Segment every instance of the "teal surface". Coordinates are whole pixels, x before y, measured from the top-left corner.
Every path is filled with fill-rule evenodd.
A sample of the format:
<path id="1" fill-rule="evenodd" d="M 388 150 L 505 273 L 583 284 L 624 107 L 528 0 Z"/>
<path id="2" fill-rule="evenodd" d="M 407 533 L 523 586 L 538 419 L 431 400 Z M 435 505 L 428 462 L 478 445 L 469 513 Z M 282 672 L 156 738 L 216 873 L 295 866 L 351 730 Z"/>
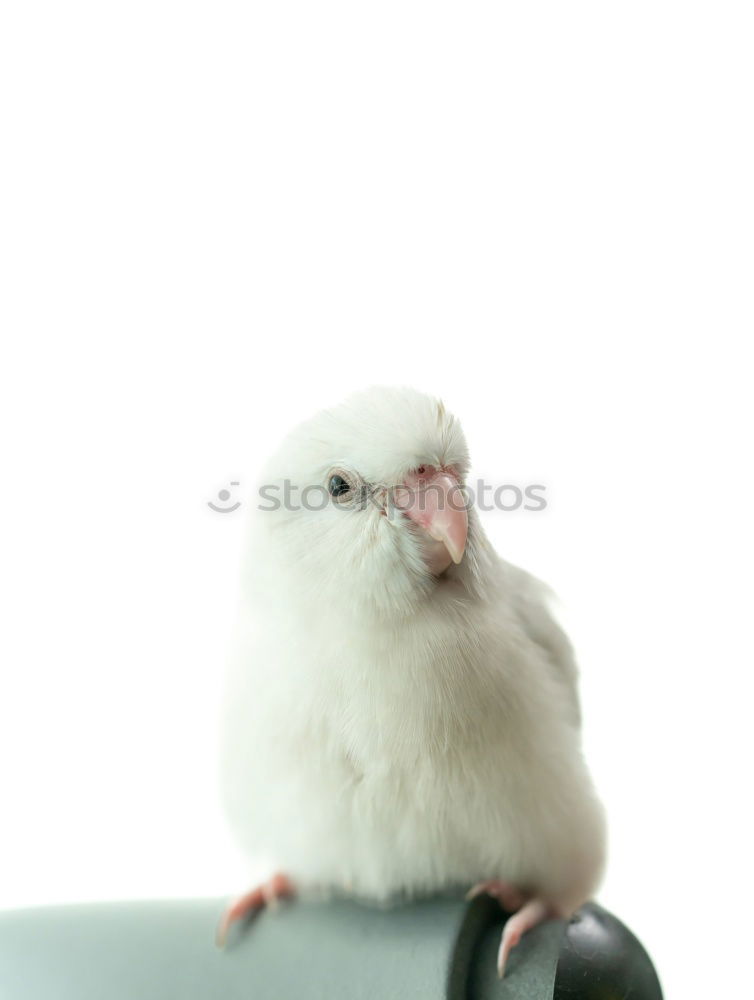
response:
<path id="1" fill-rule="evenodd" d="M 102 904 L 46 908 L 0 913 L 0 997 L 4 1000 L 193 1000 L 298 1000 L 305 997 L 314 1000 L 405 1000 L 488 1000 L 551 1000 L 564 923 L 556 920 L 533 930 L 512 953 L 505 981 L 497 981 L 495 956 L 504 917 L 496 903 L 484 897 L 469 904 L 453 899 L 435 899 L 380 910 L 349 901 L 287 903 L 234 930 L 224 951 L 214 947 L 214 929 L 224 904 L 217 900 Z"/>

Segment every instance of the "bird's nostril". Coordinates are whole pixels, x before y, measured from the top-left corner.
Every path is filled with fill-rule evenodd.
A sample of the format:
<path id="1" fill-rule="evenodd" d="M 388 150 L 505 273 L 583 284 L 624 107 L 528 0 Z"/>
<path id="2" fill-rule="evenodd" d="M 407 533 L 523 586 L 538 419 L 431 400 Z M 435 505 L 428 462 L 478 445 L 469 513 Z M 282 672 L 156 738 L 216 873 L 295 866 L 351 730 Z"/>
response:
<path id="1" fill-rule="evenodd" d="M 426 471 L 426 466 L 422 465 L 418 467 L 417 472 L 420 475 L 424 475 Z"/>

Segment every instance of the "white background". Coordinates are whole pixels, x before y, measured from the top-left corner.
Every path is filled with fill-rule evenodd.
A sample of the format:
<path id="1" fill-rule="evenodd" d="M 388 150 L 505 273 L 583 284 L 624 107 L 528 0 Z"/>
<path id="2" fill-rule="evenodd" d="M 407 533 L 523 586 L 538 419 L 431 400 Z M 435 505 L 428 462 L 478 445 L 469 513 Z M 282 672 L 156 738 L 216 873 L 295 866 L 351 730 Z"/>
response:
<path id="1" fill-rule="evenodd" d="M 752 334 L 752 29 L 746 4 L 653 2 L 629 4 L 8 3 L 1 28 L 2 159 L 2 594 L 0 737 L 2 795 L 1 906 L 86 899 L 224 894 L 244 888 L 250 874 L 229 843 L 214 791 L 215 716 L 235 606 L 248 486 L 279 435 L 312 411 L 372 382 L 405 383 L 442 395 L 463 420 L 477 472 L 494 482 L 547 484 L 546 512 L 486 515 L 486 526 L 501 552 L 553 584 L 581 658 L 586 750 L 610 816 L 612 859 L 600 899 L 638 932 L 655 959 L 669 997 L 733 996 L 749 981 L 751 718 L 751 371 L 747 340 Z M 235 514 L 214 514 L 206 505 L 234 479 L 246 504 Z"/>

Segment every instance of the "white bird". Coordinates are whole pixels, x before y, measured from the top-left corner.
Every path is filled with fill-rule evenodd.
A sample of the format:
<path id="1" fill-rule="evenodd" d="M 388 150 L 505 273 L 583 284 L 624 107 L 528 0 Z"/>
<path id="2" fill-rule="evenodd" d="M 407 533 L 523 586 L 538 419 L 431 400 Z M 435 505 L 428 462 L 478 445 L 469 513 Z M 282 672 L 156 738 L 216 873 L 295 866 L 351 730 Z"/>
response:
<path id="1" fill-rule="evenodd" d="M 549 916 L 568 916 L 592 895 L 602 874 L 605 839 L 604 817 L 582 756 L 575 662 L 569 642 L 548 610 L 549 590 L 493 552 L 472 505 L 467 511 L 460 493 L 470 462 L 460 423 L 438 401 L 410 389 L 372 388 L 309 420 L 291 434 L 267 468 L 253 535 L 237 652 L 233 658 L 224 723 L 223 786 L 231 827 L 247 855 L 273 859 L 280 872 L 227 909 L 218 932 L 223 940 L 232 921 L 278 896 L 324 890 L 381 903 L 464 887 L 494 895 L 512 915 L 505 924 L 497 963 L 501 976 L 509 952 L 525 931 Z"/>

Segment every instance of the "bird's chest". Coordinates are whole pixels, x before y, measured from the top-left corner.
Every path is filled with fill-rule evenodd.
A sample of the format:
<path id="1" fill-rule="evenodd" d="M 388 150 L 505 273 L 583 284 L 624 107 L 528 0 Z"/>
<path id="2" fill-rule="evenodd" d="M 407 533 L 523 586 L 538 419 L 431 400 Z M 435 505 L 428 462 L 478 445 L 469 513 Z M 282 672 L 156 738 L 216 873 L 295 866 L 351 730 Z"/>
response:
<path id="1" fill-rule="evenodd" d="M 308 700 L 316 724 L 326 736 L 311 743 L 317 754 L 309 759 L 305 770 L 327 775 L 327 801 L 323 806 L 345 816 L 361 830 L 405 831 L 406 837 L 452 830 L 461 816 L 466 830 L 473 814 L 490 811 L 489 797 L 494 785 L 500 783 L 501 759 L 509 754 L 505 744 L 507 706 L 500 687 L 488 678 L 478 642 L 461 641 L 454 635 L 433 646 L 433 637 L 415 630 L 400 643 L 382 646 L 373 641 L 356 649 L 343 649 L 335 662 L 331 658 L 310 673 L 321 683 L 321 692 Z"/>
<path id="2" fill-rule="evenodd" d="M 416 778 L 421 774 L 427 780 L 446 777 L 448 762 L 472 738 L 477 739 L 486 722 L 484 707 L 476 702 L 469 690 L 455 690 L 456 685 L 430 673 L 394 670 L 378 673 L 379 665 L 341 685 L 337 697 L 331 700 L 330 725 L 335 740 L 344 750 L 358 774 L 377 783 L 407 775 Z"/>
<path id="3" fill-rule="evenodd" d="M 362 733 L 351 742 L 346 759 L 347 779 L 334 789 L 333 814 L 343 817 L 343 829 L 349 831 L 341 846 L 340 860 L 347 883 L 368 896 L 388 898 L 397 891 L 433 891 L 447 885 L 470 883 L 485 874 L 480 859 L 488 845 L 505 835 L 506 824 L 497 807 L 504 807 L 504 798 L 498 794 L 494 803 L 490 803 L 489 759 L 475 747 L 463 744 L 458 734 L 433 728 L 420 718 L 413 740 L 406 732 L 388 727 L 378 736 Z"/>
<path id="4" fill-rule="evenodd" d="M 410 816 L 415 825 L 426 821 L 431 826 L 447 824 L 458 809 L 473 810 L 475 796 L 482 797 L 482 790 L 489 787 L 489 773 L 502 753 L 500 721 L 492 719 L 487 706 L 470 699 L 469 692 L 456 692 L 408 674 L 400 679 L 383 678 L 380 684 L 363 683 L 348 693 L 332 716 L 333 749 L 344 765 L 346 778 L 339 791 L 351 800 L 352 812 L 370 823 L 390 822 Z"/>

